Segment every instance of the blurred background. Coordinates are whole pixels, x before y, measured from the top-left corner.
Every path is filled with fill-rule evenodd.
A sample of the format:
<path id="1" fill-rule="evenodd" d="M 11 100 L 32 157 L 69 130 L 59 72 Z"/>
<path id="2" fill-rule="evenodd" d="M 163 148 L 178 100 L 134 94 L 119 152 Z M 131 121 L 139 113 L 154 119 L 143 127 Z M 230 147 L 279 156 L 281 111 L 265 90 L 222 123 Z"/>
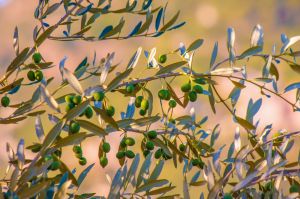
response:
<path id="1" fill-rule="evenodd" d="M 281 46 L 280 34 L 284 33 L 289 37 L 300 34 L 300 2 L 296 0 L 271 0 L 249 1 L 228 0 L 224 1 L 214 0 L 171 0 L 168 5 L 167 20 L 178 10 L 181 10 L 180 20 L 188 22 L 182 28 L 165 34 L 157 38 L 139 38 L 120 41 L 82 42 L 83 41 L 68 42 L 48 41 L 43 44 L 39 50 L 45 59 L 57 65 L 64 56 L 68 57 L 66 67 L 73 70 L 86 55 L 91 62 L 95 50 L 98 58 L 105 57 L 107 53 L 114 51 L 116 54 L 114 63 L 120 63 L 120 70 L 126 66 L 131 56 L 140 45 L 147 51 L 156 46 L 159 54 L 165 53 L 177 48 L 180 41 L 188 45 L 199 37 L 205 39 L 204 44 L 194 55 L 193 67 L 196 71 L 205 72 L 208 68 L 211 54 L 215 41 L 219 42 L 219 53 L 216 61 L 220 61 L 228 56 L 226 45 L 226 32 L 228 27 L 233 27 L 236 32 L 236 50 L 238 55 L 249 47 L 251 33 L 254 26 L 258 24 L 263 25 L 265 40 L 264 53 L 271 53 L 272 46 L 276 43 L 278 53 Z M 33 13 L 38 1 L 0 0 L 0 22 L 1 28 L 0 47 L 0 71 L 2 75 L 15 54 L 12 45 L 12 37 L 15 26 L 19 27 L 20 47 L 32 46 L 32 31 L 38 23 L 34 18 Z M 263 98 L 263 107 L 254 120 L 260 120 L 259 132 L 265 125 L 273 123 L 273 133 L 284 128 L 288 131 L 300 130 L 299 118 L 300 113 L 294 113 L 288 105 L 273 95 L 270 100 L 260 95 L 260 89 L 250 86 L 243 90 L 241 100 L 238 104 L 238 115 L 245 116 L 247 105 L 250 98 L 256 99 Z M 118 166 L 115 156 L 120 138 L 119 133 L 115 133 L 108 138 L 114 149 L 109 154 L 110 165 L 105 169 L 99 168 L 97 153 L 100 140 L 94 139 L 87 140 L 83 144 L 83 152 L 89 164 L 95 162 L 97 166 L 90 174 L 80 191 L 89 192 L 95 192 L 100 195 L 107 195 L 109 184 L 105 177 L 106 172 L 112 178 Z M 236 125 L 232 121 L 232 117 L 221 104 L 217 104 L 217 115 L 213 114 L 209 106 L 208 98 L 203 96 L 196 102 L 190 104 L 185 110 L 178 108 L 175 112 L 175 117 L 188 113 L 191 108 L 195 107 L 198 120 L 207 115 L 210 119 L 203 128 L 209 130 L 213 129 L 215 124 L 220 123 L 221 133 L 217 145 L 230 144 L 233 139 L 233 135 Z M 17 125 L 1 125 L 0 154 L 0 179 L 4 174 L 7 163 L 7 156 L 5 150 L 6 141 L 15 147 L 20 138 L 24 138 L 27 145 L 37 141 L 34 129 L 34 119 L 30 119 Z M 286 65 L 282 63 L 277 66 L 280 73 L 279 87 L 281 91 L 288 84 L 299 80 L 299 75 L 294 72 Z M 182 192 L 182 175 L 169 175 L 177 172 L 170 161 L 164 169 L 162 176 L 174 182 L 178 187 L 176 191 Z M 112 14 L 108 17 L 99 18 L 95 27 L 90 33 L 98 35 L 105 25 L 119 22 L 120 16 Z M 259 77 L 264 64 L 263 60 L 258 58 L 249 61 L 247 67 L 251 73 L 250 77 Z M 76 167 L 79 173 L 82 169 L 70 150 L 63 154 L 71 169 Z M 125 111 L 129 98 L 119 98 L 115 97 L 110 99 L 111 103 L 116 105 L 117 111 Z M 220 84 L 218 88 L 225 99 L 232 89 L 232 84 L 225 80 L 219 79 Z M 44 72 L 47 77 L 57 77 L 56 82 L 52 83 L 52 88 L 60 84 L 61 79 L 58 68 L 55 67 Z M 31 97 L 32 91 L 24 90 L 11 100 L 16 103 Z M 136 73 L 140 78 L 153 73 L 144 73 L 145 59 L 143 55 L 139 66 L 140 71 Z M 126 16 L 126 23 L 130 30 L 139 21 L 131 16 Z M 49 130 L 51 126 L 47 119 L 46 114 L 42 117 L 45 130 Z M 0 108 L 1 117 L 8 115 L 13 110 Z M 56 21 L 60 17 L 59 12 L 45 22 L 50 23 Z M 126 4 L 126 1 L 114 1 L 115 8 L 121 7 Z M 154 89 L 161 89 L 160 81 L 149 85 Z M 293 102 L 296 94 L 292 92 L 285 96 Z M 296 157 L 300 148 L 295 148 L 289 157 Z M 191 190 L 192 196 L 198 196 L 199 188 L 195 188 Z M 94 85 L 95 79 L 84 82 L 84 86 Z M 186 80 L 182 78 L 173 84 L 177 87 Z M 166 0 L 158 0 L 156 4 L 165 4 Z M 139 146 L 135 146 L 135 150 L 139 150 Z M 300 143 L 298 137 L 296 146 Z M 183 168 L 179 165 L 180 173 Z M 59 94 L 64 95 L 65 90 Z M 246 138 L 245 132 L 241 134 Z"/>

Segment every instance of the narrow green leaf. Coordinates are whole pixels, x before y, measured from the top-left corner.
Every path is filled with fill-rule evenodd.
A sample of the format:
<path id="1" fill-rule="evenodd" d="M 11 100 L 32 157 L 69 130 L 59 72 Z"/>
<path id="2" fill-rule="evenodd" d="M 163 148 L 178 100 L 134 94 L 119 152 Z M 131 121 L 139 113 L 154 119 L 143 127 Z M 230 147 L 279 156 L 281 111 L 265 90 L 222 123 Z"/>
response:
<path id="1" fill-rule="evenodd" d="M 96 135 L 99 135 L 101 137 L 105 136 L 107 133 L 100 127 L 88 121 L 84 120 L 76 120 L 82 128 L 86 129 L 87 130 Z"/>
<path id="2" fill-rule="evenodd" d="M 178 61 L 180 62 L 173 63 L 162 68 L 155 74 L 158 75 L 159 75 L 171 72 L 186 64 L 188 62 L 184 61 Z"/>
<path id="3" fill-rule="evenodd" d="M 204 41 L 203 39 L 198 39 L 196 40 L 191 44 L 190 45 L 187 49 L 187 53 L 188 52 L 198 49 L 201 45 L 202 47 L 202 45 Z"/>

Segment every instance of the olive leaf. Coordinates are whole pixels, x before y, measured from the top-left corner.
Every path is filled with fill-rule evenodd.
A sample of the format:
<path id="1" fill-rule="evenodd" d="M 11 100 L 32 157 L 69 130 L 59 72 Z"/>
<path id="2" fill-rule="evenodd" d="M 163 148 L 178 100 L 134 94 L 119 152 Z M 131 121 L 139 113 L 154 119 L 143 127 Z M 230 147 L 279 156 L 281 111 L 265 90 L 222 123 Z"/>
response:
<path id="1" fill-rule="evenodd" d="M 67 68 L 63 67 L 62 70 L 63 79 L 68 82 L 75 91 L 80 94 L 83 94 L 83 89 L 80 83 L 73 73 L 70 72 Z"/>
<path id="2" fill-rule="evenodd" d="M 38 87 L 40 88 L 40 92 L 44 100 L 48 105 L 51 108 L 57 111 L 58 112 L 60 112 L 60 109 L 58 104 L 51 94 L 50 94 L 45 85 L 42 84 Z"/>

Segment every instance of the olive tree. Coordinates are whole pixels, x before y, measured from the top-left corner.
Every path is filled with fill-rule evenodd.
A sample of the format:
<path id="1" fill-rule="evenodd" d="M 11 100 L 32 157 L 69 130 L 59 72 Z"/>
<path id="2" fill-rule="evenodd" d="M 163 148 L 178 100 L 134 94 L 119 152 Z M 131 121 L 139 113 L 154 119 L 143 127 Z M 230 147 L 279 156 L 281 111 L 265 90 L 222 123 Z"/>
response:
<path id="1" fill-rule="evenodd" d="M 293 111 L 300 111 L 300 81 L 287 85 L 283 90 L 277 86 L 279 75 L 277 68 L 280 62 L 286 62 L 297 75 L 300 71 L 300 66 L 295 62 L 300 52 L 292 49 L 293 45 L 300 40 L 300 36 L 289 38 L 282 34 L 282 47 L 278 50 L 275 46 L 272 53 L 263 53 L 264 35 L 261 25 L 256 25 L 252 32 L 249 48 L 239 54 L 235 49 L 235 32 L 233 28 L 228 28 L 227 33 L 228 58 L 218 61 L 218 42 L 213 47 L 208 71 L 200 72 L 193 69 L 193 54 L 203 43 L 204 39 L 198 39 L 186 46 L 180 42 L 178 48 L 156 56 L 156 48 L 145 50 L 141 47 L 136 50 L 126 64 L 115 64 L 115 52 L 109 52 L 106 57 L 98 58 L 96 52 L 93 59 L 84 58 L 73 71 L 65 67 L 66 57 L 61 57 L 57 72 L 62 78 L 61 85 L 55 88 L 50 86 L 54 78 L 45 76 L 44 71 L 55 66 L 53 62 L 45 60 L 39 48 L 47 40 L 100 42 L 104 40 L 123 40 L 135 37 L 158 37 L 164 34 L 171 34 L 186 23 L 180 20 L 179 13 L 168 13 L 167 5 L 158 5 L 150 0 L 139 1 L 129 0 L 123 8 L 115 9 L 112 0 L 85 1 L 81 0 L 65 0 L 58 2 L 46 0 L 39 0 L 33 16 L 40 22 L 33 30 L 33 45 L 29 47 L 19 47 L 18 27 L 15 29 L 13 46 L 16 54 L 0 80 L 0 87 L 2 109 L 9 107 L 16 110 L 10 115 L 0 119 L 1 125 L 12 124 L 34 117 L 36 133 L 39 143 L 28 143 L 21 139 L 17 147 L 7 144 L 8 161 L 6 174 L 0 181 L 1 198 L 190 198 L 189 190 L 197 189 L 201 198 L 298 198 L 300 189 L 299 174 L 300 158 L 287 158 L 288 152 L 292 150 L 294 145 L 294 138 L 300 131 L 291 132 L 273 129 L 271 125 L 260 124 L 255 117 L 262 105 L 262 99 L 254 100 L 250 97 L 246 109 L 246 116 L 238 115 L 237 103 L 245 88 L 249 85 L 255 86 L 264 98 L 277 97 L 287 103 Z M 78 189 L 94 165 L 88 165 L 81 147 L 87 138 L 99 139 L 100 144 L 98 149 L 99 164 L 104 168 L 111 164 L 107 154 L 112 153 L 110 143 L 105 139 L 113 133 L 122 136 L 116 157 L 119 161 L 120 166 L 112 180 L 108 196 L 98 196 L 94 193 L 79 193 Z M 198 100 L 201 95 L 206 97 L 213 113 L 217 114 L 215 104 L 222 104 L 228 111 L 236 125 L 233 140 L 228 140 L 219 148 L 215 143 L 221 132 L 218 124 L 207 124 L 208 117 L 199 118 L 197 107 L 191 109 L 189 115 L 184 113 L 179 117 L 174 117 L 173 113 L 175 109 L 184 109 Z M 170 161 L 176 169 L 180 163 L 184 169 L 175 174 L 183 176 L 183 192 L 177 193 L 173 181 L 159 177 L 166 161 Z M 91 34 L 90 29 L 106 15 L 114 15 L 121 16 L 119 22 L 103 27 L 98 35 Z M 65 149 L 72 148 L 79 167 L 84 167 L 83 172 L 77 173 L 65 163 L 61 157 Z M 258 57 L 264 60 L 265 64 L 261 66 L 262 73 L 253 78 L 248 77 L 247 68 L 248 60 Z M 31 87 L 32 95 L 28 99 L 10 103 L 10 96 L 18 94 L 25 87 Z M 222 96 L 217 84 L 220 79 L 233 83 L 233 88 L 228 96 Z M 117 110 L 108 96 L 115 96 L 128 102 L 126 109 Z M 154 72 L 153 75 L 142 78 L 133 77 L 133 71 L 142 68 Z M 133 27 L 126 27 L 126 14 L 130 14 L 140 21 Z M 63 14 L 56 23 L 48 24 L 48 19 L 56 12 Z M 53 126 L 48 129 L 43 127 L 43 117 L 46 113 Z M 163 89 L 150 87 L 151 82 L 160 81 Z M 292 102 L 284 96 L 289 92 L 295 92 L 295 98 Z M 179 77 L 186 82 L 179 88 L 174 86 Z M 91 80 L 94 84 L 87 87 L 82 86 L 82 82 Z M 59 90 L 72 89 L 71 93 L 59 94 Z M 242 132 L 248 138 L 245 142 L 240 140 Z M 26 158 L 27 153 L 35 153 L 34 158 Z M 131 148 L 135 145 L 141 145 L 137 152 Z M 137 64 L 142 59 L 146 59 L 146 65 Z M 141 136 L 141 141 L 136 140 L 134 134 Z M 211 127 L 212 131 L 204 128 L 204 124 Z M 263 128 L 263 132 L 258 132 L 257 127 Z"/>

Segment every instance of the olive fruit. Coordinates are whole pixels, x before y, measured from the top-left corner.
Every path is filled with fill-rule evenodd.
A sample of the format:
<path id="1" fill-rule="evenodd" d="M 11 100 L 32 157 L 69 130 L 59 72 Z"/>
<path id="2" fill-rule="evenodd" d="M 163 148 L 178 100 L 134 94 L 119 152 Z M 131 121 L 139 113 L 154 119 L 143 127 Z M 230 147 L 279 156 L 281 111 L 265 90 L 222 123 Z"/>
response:
<path id="1" fill-rule="evenodd" d="M 108 106 L 106 110 L 107 115 L 111 117 L 115 114 L 115 108 L 112 106 Z"/>
<path id="2" fill-rule="evenodd" d="M 148 141 L 146 144 L 146 148 L 149 150 L 153 150 L 154 148 L 154 143 L 152 141 Z"/>
<path id="3" fill-rule="evenodd" d="M 70 133 L 75 134 L 73 133 L 78 133 L 80 130 L 80 126 L 78 122 L 72 121 L 70 124 L 69 129 Z"/>
<path id="4" fill-rule="evenodd" d="M 184 84 L 181 86 L 181 91 L 184 92 L 189 92 L 191 89 L 191 83 L 189 82 Z"/>
<path id="5" fill-rule="evenodd" d="M 42 82 L 43 76 L 43 72 L 39 70 L 38 70 L 36 71 L 35 72 L 35 79 L 40 82 L 41 80 Z"/>
<path id="6" fill-rule="evenodd" d="M 30 70 L 29 72 L 28 70 L 27 77 L 30 81 L 35 81 L 35 75 L 34 71 Z"/>
<path id="7" fill-rule="evenodd" d="M 1 105 L 4 107 L 8 107 L 10 103 L 10 101 L 9 97 L 5 96 L 1 98 Z"/>
<path id="8" fill-rule="evenodd" d="M 162 149 L 159 149 L 155 152 L 154 157 L 157 159 L 161 158 L 163 152 Z"/>
<path id="9" fill-rule="evenodd" d="M 200 162 L 200 160 L 198 159 L 192 159 L 192 161 L 191 161 L 193 166 L 197 166 Z"/>
<path id="10" fill-rule="evenodd" d="M 133 92 L 135 88 L 133 84 L 130 84 L 126 86 L 126 92 L 128 93 L 132 93 Z"/>
<path id="11" fill-rule="evenodd" d="M 125 143 L 126 138 L 123 138 L 120 143 L 120 147 L 124 148 L 128 145 Z"/>
<path id="12" fill-rule="evenodd" d="M 139 112 L 140 115 L 143 116 L 147 113 L 147 111 L 143 109 L 142 108 Z"/>
<path id="13" fill-rule="evenodd" d="M 88 119 L 92 118 L 93 114 L 93 109 L 89 106 L 88 106 L 85 111 L 84 113 L 85 115 Z"/>
<path id="14" fill-rule="evenodd" d="M 289 192 L 292 193 L 299 193 L 300 192 L 300 188 L 299 185 L 295 184 L 292 184 L 289 189 Z"/>
<path id="15" fill-rule="evenodd" d="M 129 137 L 128 136 L 125 140 L 125 144 L 128 146 L 133 146 L 135 144 L 135 140 L 133 138 Z"/>
<path id="16" fill-rule="evenodd" d="M 151 132 L 150 130 L 147 134 L 148 138 L 151 139 L 155 139 L 157 136 L 157 132 L 153 130 Z"/>
<path id="17" fill-rule="evenodd" d="M 82 154 L 82 148 L 79 146 L 73 146 L 73 152 L 77 154 Z"/>
<path id="18" fill-rule="evenodd" d="M 167 55 L 165 54 L 161 55 L 159 57 L 159 62 L 161 63 L 165 63 L 167 60 Z"/>
<path id="19" fill-rule="evenodd" d="M 81 103 L 82 99 L 83 98 L 79 95 L 75 95 L 77 96 L 74 96 L 72 100 L 74 104 L 78 105 L 79 104 Z"/>
<path id="20" fill-rule="evenodd" d="M 73 100 L 74 96 L 72 95 L 66 95 L 65 98 L 65 102 L 68 103 L 73 103 Z"/>
<path id="21" fill-rule="evenodd" d="M 143 99 L 141 103 L 141 109 L 146 110 L 149 108 L 149 101 L 147 99 Z"/>
<path id="22" fill-rule="evenodd" d="M 197 100 L 197 93 L 194 91 L 190 91 L 188 95 L 188 97 L 189 101 L 194 102 Z"/>
<path id="23" fill-rule="evenodd" d="M 141 103 L 143 99 L 143 96 L 137 96 L 135 100 L 135 105 L 138 109 L 139 108 L 141 107 Z"/>
<path id="24" fill-rule="evenodd" d="M 125 151 L 119 151 L 118 153 L 117 151 L 116 157 L 119 159 L 121 159 L 125 157 Z"/>
<path id="25" fill-rule="evenodd" d="M 100 160 L 100 164 L 102 167 L 103 168 L 107 166 L 108 162 L 108 161 L 107 157 L 101 157 Z"/>
<path id="26" fill-rule="evenodd" d="M 110 144 L 106 142 L 104 142 L 102 146 L 102 150 L 106 153 L 108 153 L 110 150 Z"/>
<path id="27" fill-rule="evenodd" d="M 35 153 L 39 152 L 41 148 L 42 148 L 40 144 L 35 144 L 37 145 L 32 146 L 31 150 L 34 154 Z"/>
<path id="28" fill-rule="evenodd" d="M 177 104 L 175 100 L 170 100 L 169 103 L 169 107 L 171 108 L 175 108 Z"/>
<path id="29" fill-rule="evenodd" d="M 59 169 L 60 165 L 61 165 L 59 161 L 53 161 L 50 167 L 50 169 L 54 171 L 55 170 Z"/>
<path id="30" fill-rule="evenodd" d="M 86 165 L 87 161 L 85 157 L 81 157 L 80 159 L 79 157 L 79 164 L 83 166 L 84 165 Z"/>
<path id="31" fill-rule="evenodd" d="M 198 85 L 194 85 L 196 86 L 193 86 L 193 91 L 194 91 L 199 94 L 203 93 L 203 90 L 202 86 Z"/>
<path id="32" fill-rule="evenodd" d="M 93 95 L 93 99 L 96 101 L 102 101 L 103 100 L 105 96 L 104 92 L 94 92 Z"/>
<path id="33" fill-rule="evenodd" d="M 76 106 L 72 103 L 68 103 L 65 108 L 66 112 L 70 111 L 71 109 L 75 107 Z"/>
<path id="34" fill-rule="evenodd" d="M 129 150 L 128 149 L 125 153 L 126 157 L 131 159 L 135 157 L 135 153 L 133 151 Z"/>
<path id="35" fill-rule="evenodd" d="M 163 100 L 165 99 L 167 94 L 166 95 L 167 90 L 163 89 L 158 92 L 158 97 Z"/>
<path id="36" fill-rule="evenodd" d="M 32 60 L 33 58 L 34 63 L 39 64 L 41 62 L 42 58 L 41 54 L 38 52 L 34 53 L 32 56 Z"/>
<path id="37" fill-rule="evenodd" d="M 179 150 L 182 152 L 184 152 L 186 150 L 186 146 L 184 144 L 180 144 L 179 146 Z"/>

